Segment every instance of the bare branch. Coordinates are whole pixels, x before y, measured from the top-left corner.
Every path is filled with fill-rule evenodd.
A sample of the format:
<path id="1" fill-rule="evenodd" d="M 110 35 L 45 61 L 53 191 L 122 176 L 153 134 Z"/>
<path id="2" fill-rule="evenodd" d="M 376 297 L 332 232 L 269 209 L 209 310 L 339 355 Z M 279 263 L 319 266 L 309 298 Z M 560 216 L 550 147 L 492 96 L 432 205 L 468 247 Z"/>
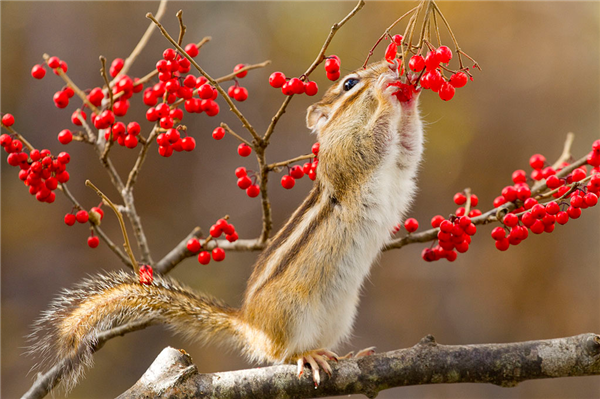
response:
<path id="1" fill-rule="evenodd" d="M 116 78 L 122 75 L 126 75 L 138 56 L 143 50 L 147 44 L 154 31 L 154 27 L 153 24 L 149 24 L 148 28 L 132 52 L 125 60 L 124 65 L 122 69 L 116 77 Z M 167 0 L 161 0 L 158 9 L 156 13 L 156 19 L 160 21 L 164 14 L 166 10 Z M 111 83 L 111 88 L 115 81 L 114 79 Z"/>
<path id="2" fill-rule="evenodd" d="M 311 159 L 315 157 L 315 155 L 311 153 L 311 154 L 302 155 L 291 159 L 289 160 L 271 164 L 268 165 L 267 168 L 272 171 L 296 162 L 304 160 Z"/>
<path id="3" fill-rule="evenodd" d="M 436 343 L 432 336 L 427 336 L 413 347 L 364 357 L 341 360 L 337 363 L 331 363 L 332 375 L 315 388 L 310 374 L 297 379 L 296 366 L 284 365 L 210 374 L 199 374 L 187 353 L 171 348 L 165 348 L 141 379 L 131 388 L 121 395 L 119 399 L 147 397 L 192 398 L 278 398 L 282 397 L 309 398 L 361 394 L 374 398 L 380 391 L 394 387 L 429 384 L 454 383 L 486 383 L 507 387 L 514 387 L 520 382 L 528 380 L 565 377 L 600 375 L 600 335 L 588 333 L 566 338 L 501 344 L 457 345 L 443 345 Z"/>
<path id="4" fill-rule="evenodd" d="M 195 227 L 191 233 L 187 236 L 176 246 L 162 259 L 158 262 L 154 268 L 155 272 L 161 274 L 165 274 L 172 270 L 179 263 L 186 258 L 194 255 L 187 248 L 187 241 L 193 238 L 198 238 L 202 236 L 202 231 L 199 227 Z"/>
<path id="5" fill-rule="evenodd" d="M 222 122 L 220 125 L 226 132 L 237 138 L 237 139 L 251 147 L 254 147 L 254 145 L 240 136 L 231 129 L 226 123 Z"/>
<path id="6" fill-rule="evenodd" d="M 134 165 L 131 170 L 125 187 L 125 191 L 130 194 L 145 160 L 150 146 L 158 135 L 158 125 L 155 125 L 148 138 L 142 147 Z"/>
<path id="7" fill-rule="evenodd" d="M 263 68 L 270 64 L 271 63 L 270 59 L 258 64 L 247 65 L 237 71 L 238 72 L 233 72 L 227 75 L 215 79 L 216 82 L 221 83 L 226 81 L 233 80 L 236 76 L 237 75 L 246 71 L 252 70 L 254 69 Z"/>
<path id="8" fill-rule="evenodd" d="M 183 11 L 181 10 L 179 10 L 176 14 L 177 17 L 179 22 L 180 29 L 178 41 L 178 45 L 181 46 L 183 38 L 187 29 L 186 25 L 183 22 L 182 15 Z"/>

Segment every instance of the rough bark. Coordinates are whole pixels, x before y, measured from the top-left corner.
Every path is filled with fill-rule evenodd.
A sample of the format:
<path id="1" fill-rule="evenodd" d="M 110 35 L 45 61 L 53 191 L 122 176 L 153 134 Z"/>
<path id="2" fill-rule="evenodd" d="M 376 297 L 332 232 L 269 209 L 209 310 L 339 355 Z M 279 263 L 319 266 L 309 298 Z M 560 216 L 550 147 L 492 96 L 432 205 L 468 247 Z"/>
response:
<path id="1" fill-rule="evenodd" d="M 525 380 L 578 376 L 600 375 L 600 335 L 589 333 L 567 338 L 500 344 L 460 345 L 443 345 L 436 343 L 432 336 L 428 336 L 412 347 L 365 357 L 342 360 L 332 365 L 333 376 L 325 379 L 318 388 L 314 387 L 310 372 L 298 380 L 295 366 L 286 365 L 201 375 L 186 352 L 166 347 L 141 379 L 119 398 L 261 398 L 311 398 L 355 394 L 362 394 L 372 398 L 380 391 L 394 387 L 414 385 L 446 383 L 489 383 L 506 387 L 512 387 Z"/>

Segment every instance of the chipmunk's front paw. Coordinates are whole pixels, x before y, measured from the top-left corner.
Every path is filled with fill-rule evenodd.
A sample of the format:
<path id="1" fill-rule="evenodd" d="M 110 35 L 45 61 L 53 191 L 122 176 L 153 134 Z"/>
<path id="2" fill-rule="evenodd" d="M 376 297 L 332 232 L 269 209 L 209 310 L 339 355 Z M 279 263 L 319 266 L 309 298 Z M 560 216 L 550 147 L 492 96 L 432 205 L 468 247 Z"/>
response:
<path id="1" fill-rule="evenodd" d="M 310 351 L 297 357 L 298 373 L 298 378 L 300 378 L 304 373 L 305 364 L 309 364 L 312 370 L 313 381 L 316 389 L 320 383 L 320 371 L 321 367 L 330 377 L 332 373 L 331 368 L 327 362 L 328 359 L 337 361 L 339 357 L 334 353 L 325 349 L 317 349 L 319 350 Z"/>

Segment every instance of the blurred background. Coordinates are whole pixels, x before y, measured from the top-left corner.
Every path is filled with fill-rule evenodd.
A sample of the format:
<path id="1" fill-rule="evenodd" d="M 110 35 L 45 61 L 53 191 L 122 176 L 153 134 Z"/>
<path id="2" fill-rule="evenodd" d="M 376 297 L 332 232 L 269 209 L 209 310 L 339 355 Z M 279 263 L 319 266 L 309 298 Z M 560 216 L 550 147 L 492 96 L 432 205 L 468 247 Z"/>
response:
<path id="1" fill-rule="evenodd" d="M 433 215 L 454 212 L 453 194 L 469 186 L 480 197 L 480 209 L 487 210 L 515 169 L 528 168 L 528 158 L 539 151 L 552 162 L 560 155 L 567 132 L 575 132 L 574 157 L 583 157 L 599 134 L 600 4 L 595 2 L 441 2 L 441 6 L 463 49 L 484 67 L 449 103 L 428 91 L 421 96 L 421 110 L 427 126 L 427 143 L 419 180 L 419 193 L 411 214 L 425 229 Z M 488 227 L 481 227 L 469 251 L 454 262 L 425 263 L 419 256 L 425 245 L 414 245 L 382 254 L 365 285 L 353 337 L 339 352 L 373 346 L 382 352 L 414 345 L 428 333 L 444 344 L 499 343 L 564 337 L 587 332 L 600 333 L 600 257 L 598 209 L 592 209 L 552 234 L 533 237 L 504 253 L 496 250 Z M 68 74 L 82 89 L 101 85 L 99 55 L 126 58 L 148 26 L 145 12 L 156 12 L 158 2 L 1 2 L 1 110 L 15 115 L 15 128 L 37 147 L 72 153 L 70 190 L 87 209 L 98 204 L 98 197 L 82 183 L 89 178 L 115 201 L 118 196 L 89 146 L 74 142 L 65 148 L 55 139 L 60 130 L 73 127 L 69 116 L 81 103 L 74 99 L 65 111 L 54 107 L 51 96 L 64 85 L 51 71 L 39 82 L 29 72 L 45 52 L 68 61 Z M 32 323 L 60 291 L 99 271 L 124 268 L 104 243 L 94 250 L 87 247 L 88 228 L 81 225 L 66 227 L 62 219 L 72 206 L 59 192 L 55 204 L 41 204 L 32 198 L 2 156 L 2 398 L 20 397 L 32 384 L 34 359 L 23 355 Z M 213 37 L 196 59 L 214 78 L 229 73 L 236 64 L 272 60 L 270 67 L 252 72 L 240 82 L 251 92 L 248 100 L 238 106 L 260 133 L 264 131 L 285 97 L 267 84 L 268 75 L 278 70 L 291 77 L 300 75 L 312 63 L 331 27 L 354 7 L 355 2 L 170 2 L 163 23 L 174 36 L 179 32 L 175 12 L 181 8 L 188 30 L 184 43 L 195 42 L 208 35 Z M 236 153 L 237 141 L 230 136 L 216 142 L 210 132 L 223 120 L 239 133 L 247 135 L 222 102 L 219 116 L 185 115 L 184 123 L 199 145 L 195 151 L 161 158 L 153 146 L 135 189 L 137 207 L 149 239 L 154 259 L 159 259 L 198 225 L 206 231 L 216 219 L 228 213 L 242 238 L 256 238 L 261 226 L 260 203 L 236 187 L 235 167 L 257 168 L 253 157 L 241 159 Z M 132 385 L 167 344 L 188 351 L 201 372 L 225 371 L 250 367 L 238 353 L 187 342 L 157 326 L 110 341 L 95 357 L 95 365 L 69 398 L 103 398 L 116 396 Z M 382 392 L 380 398 L 591 398 L 600 395 L 600 376 L 524 382 L 515 388 L 468 384 L 396 388 Z M 358 68 L 381 33 L 415 2 L 368 2 L 362 11 L 337 33 L 328 51 L 341 57 L 343 73 Z M 195 258 L 186 259 L 171 275 L 197 289 L 239 306 L 256 253 L 229 253 L 225 262 L 201 266 Z M 267 161 L 282 161 L 308 152 L 315 139 L 304 126 L 305 109 L 317 99 L 300 95 L 291 102 L 273 137 Z M 310 189 L 311 182 L 305 177 L 290 191 L 282 189 L 275 173 L 270 182 L 275 228 L 280 227 Z M 168 43 L 157 31 L 129 73 L 140 77 L 151 71 Z M 111 156 L 123 176 L 129 171 L 137 152 L 114 146 Z M 141 96 L 135 96 L 125 122 L 140 120 L 145 136 L 152 127 L 145 119 Z M 115 218 L 108 210 L 102 227 L 118 244 L 122 240 Z M 329 85 L 321 66 L 312 76 L 323 92 Z M 383 57 L 383 45 L 374 57 Z"/>

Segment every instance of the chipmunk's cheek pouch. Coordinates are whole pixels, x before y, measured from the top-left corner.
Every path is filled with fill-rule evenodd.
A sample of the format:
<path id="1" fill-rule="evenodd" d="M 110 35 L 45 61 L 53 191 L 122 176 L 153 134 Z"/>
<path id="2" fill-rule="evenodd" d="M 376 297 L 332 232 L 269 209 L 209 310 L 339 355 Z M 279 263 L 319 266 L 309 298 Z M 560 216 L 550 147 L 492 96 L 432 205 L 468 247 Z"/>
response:
<path id="1" fill-rule="evenodd" d="M 329 119 L 329 108 L 318 104 L 314 104 L 308 108 L 306 120 L 307 126 L 310 129 L 314 132 L 324 125 Z"/>

